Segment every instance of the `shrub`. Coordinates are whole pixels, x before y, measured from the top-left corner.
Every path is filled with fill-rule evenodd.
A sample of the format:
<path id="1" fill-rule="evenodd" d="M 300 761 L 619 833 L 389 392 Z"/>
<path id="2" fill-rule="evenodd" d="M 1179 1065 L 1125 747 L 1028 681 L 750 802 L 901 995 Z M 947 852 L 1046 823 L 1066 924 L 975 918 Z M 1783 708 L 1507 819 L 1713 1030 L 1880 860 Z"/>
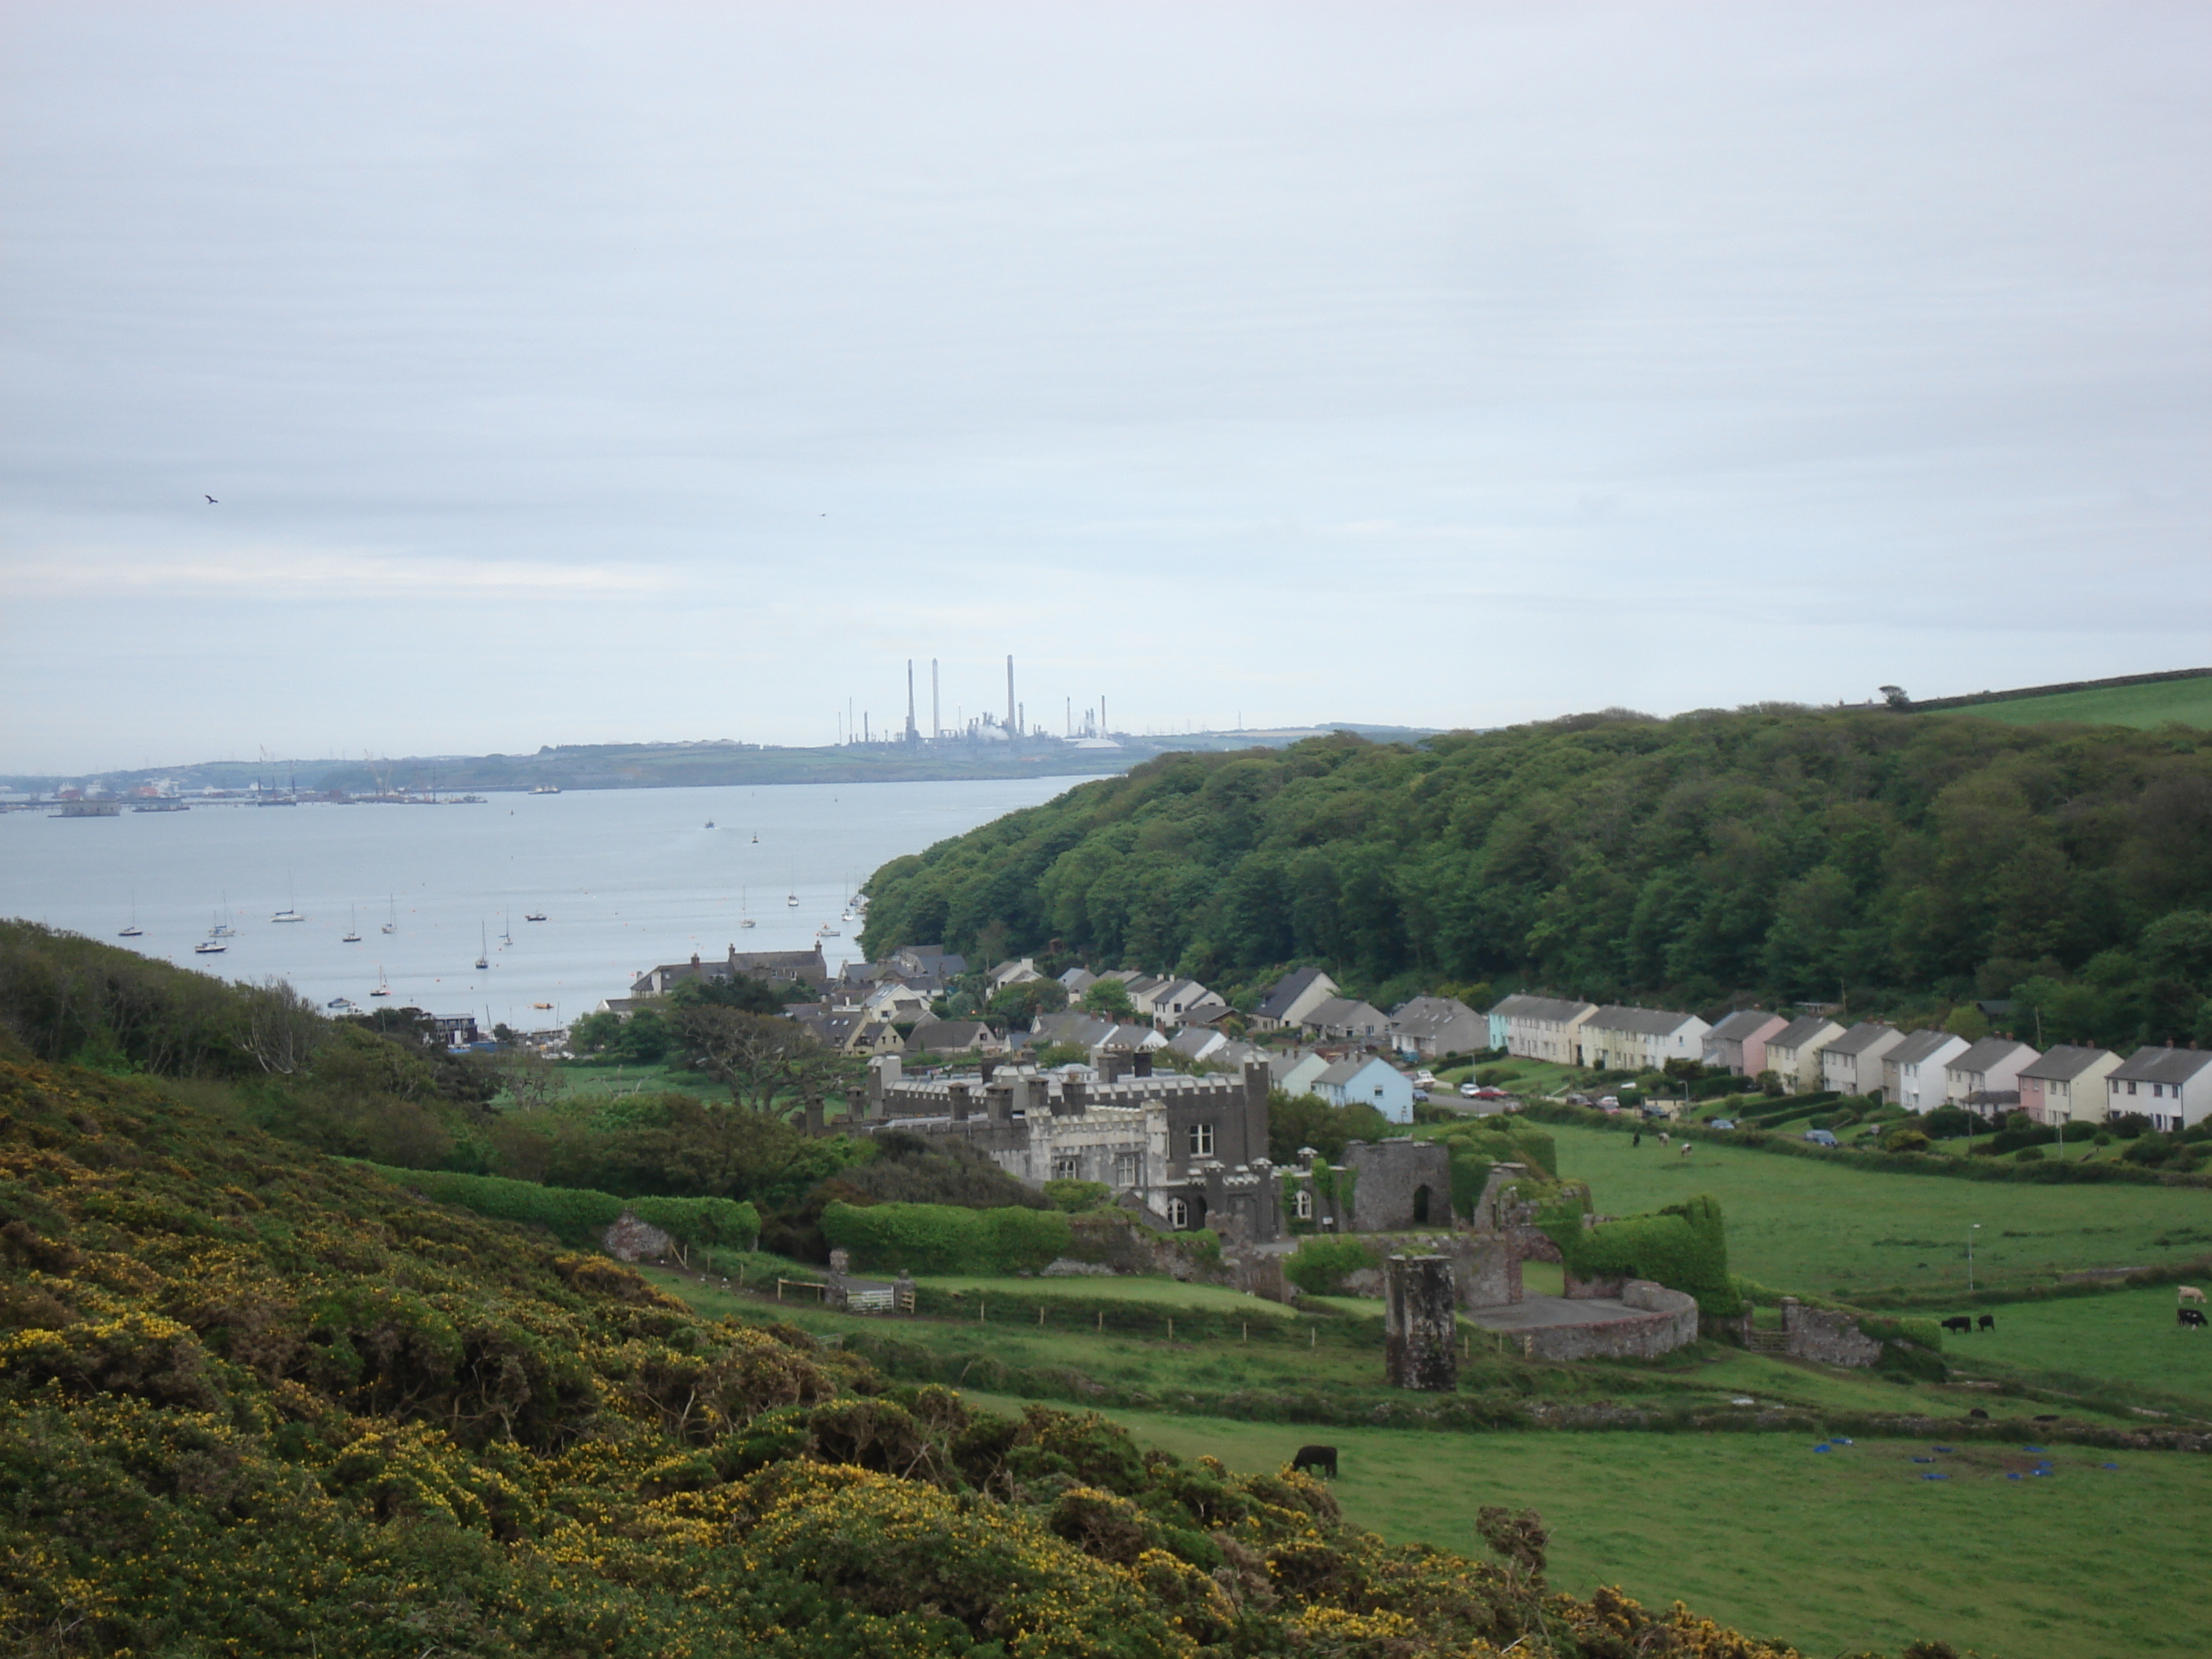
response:
<path id="1" fill-rule="evenodd" d="M 1011 1206 L 981 1210 L 922 1204 L 887 1204 L 862 1206 L 832 1201 L 823 1212 L 820 1228 L 830 1243 L 850 1251 L 854 1266 L 866 1270 L 985 1274 L 1033 1271 L 1066 1254 L 1073 1237 L 1067 1213 L 1060 1210 L 1041 1211 Z"/>
<path id="2" fill-rule="evenodd" d="M 1055 1208 L 1071 1213 L 1079 1213 L 1100 1206 L 1110 1199 L 1113 1190 L 1108 1183 L 1070 1179 L 1055 1179 L 1046 1182 L 1042 1190 L 1046 1198 Z"/>
<path id="3" fill-rule="evenodd" d="M 1337 1294 L 1341 1291 L 1344 1279 L 1351 1273 L 1377 1264 L 1372 1248 L 1359 1239 L 1339 1237 L 1308 1237 L 1285 1266 L 1285 1276 L 1308 1293 L 1316 1295 Z"/>
<path id="4" fill-rule="evenodd" d="M 1723 1317 L 1737 1313 L 1741 1301 L 1729 1273 L 1724 1224 L 1717 1201 L 1702 1195 L 1647 1215 L 1626 1217 L 1584 1229 L 1577 1217 L 1547 1217 L 1539 1224 L 1559 1248 L 1568 1271 L 1583 1280 L 1643 1278 L 1696 1296 L 1702 1311 Z"/>
<path id="5" fill-rule="evenodd" d="M 2018 1149 L 2014 1154 L 2014 1162 L 2023 1164 L 2039 1162 L 2046 1156 L 2040 1146 L 2030 1146 Z"/>
<path id="6" fill-rule="evenodd" d="M 421 1192 L 425 1197 L 494 1218 L 539 1226 L 571 1245 L 597 1246 L 606 1228 L 626 1212 L 690 1244 L 751 1249 L 760 1232 L 759 1214 L 752 1204 L 719 1198 L 652 1197 L 623 1198 L 591 1189 L 554 1187 L 494 1176 L 395 1168 L 373 1164 L 366 1165 L 401 1187 Z"/>
<path id="7" fill-rule="evenodd" d="M 1927 1151 L 1932 1144 L 1928 1134 L 1916 1127 L 1902 1127 L 1888 1132 L 1882 1139 L 1881 1145 L 1883 1151 L 1890 1152 L 1916 1152 Z"/>

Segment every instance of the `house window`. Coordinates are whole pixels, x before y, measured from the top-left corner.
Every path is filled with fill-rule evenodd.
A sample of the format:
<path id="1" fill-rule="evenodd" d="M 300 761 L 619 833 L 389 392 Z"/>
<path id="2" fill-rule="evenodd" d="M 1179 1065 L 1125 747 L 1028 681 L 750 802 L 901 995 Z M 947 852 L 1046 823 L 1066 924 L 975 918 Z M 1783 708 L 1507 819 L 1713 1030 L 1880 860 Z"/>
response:
<path id="1" fill-rule="evenodd" d="M 1117 1187 L 1132 1188 L 1139 1184 L 1141 1178 L 1141 1154 L 1132 1152 L 1116 1152 L 1114 1162 L 1115 1182 Z"/>
<path id="2" fill-rule="evenodd" d="M 1213 1157 L 1215 1147 L 1215 1128 L 1212 1124 L 1197 1124 L 1190 1126 L 1188 1132 L 1189 1155 L 1193 1159 Z"/>
<path id="3" fill-rule="evenodd" d="M 2127 1092 L 2130 1097 L 2136 1095 L 2137 1091 L 2136 1082 L 2130 1080 L 2126 1084 Z"/>
<path id="4" fill-rule="evenodd" d="M 1069 1155 L 1055 1155 L 1052 1162 L 1053 1178 L 1056 1180 L 1077 1180 L 1080 1175 L 1080 1161 L 1079 1157 Z"/>
<path id="5" fill-rule="evenodd" d="M 1179 1231 L 1188 1230 L 1189 1219 L 1189 1208 L 1186 1200 L 1179 1197 L 1168 1200 L 1166 1208 L 1167 1218 L 1171 1228 Z"/>
<path id="6" fill-rule="evenodd" d="M 1314 1212 L 1314 1200 L 1310 1188 L 1302 1186 L 1295 1192 L 1293 1209 L 1296 1218 L 1307 1221 L 1312 1219 Z"/>

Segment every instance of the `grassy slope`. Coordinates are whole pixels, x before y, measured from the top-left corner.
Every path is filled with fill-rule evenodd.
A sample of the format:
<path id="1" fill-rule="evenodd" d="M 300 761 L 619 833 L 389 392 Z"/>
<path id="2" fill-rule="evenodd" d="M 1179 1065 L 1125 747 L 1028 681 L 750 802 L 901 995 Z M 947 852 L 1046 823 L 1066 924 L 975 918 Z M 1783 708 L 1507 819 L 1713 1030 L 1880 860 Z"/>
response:
<path id="1" fill-rule="evenodd" d="M 2059 1272 L 2096 1267 L 2157 1265 L 2201 1252 L 2212 1242 L 2212 1195 L 2199 1190 L 2124 1186 L 2048 1187 L 1861 1171 L 1813 1160 L 1785 1158 L 1691 1136 L 1697 1148 L 1688 1161 L 1649 1138 L 1638 1148 L 1625 1135 L 1547 1125 L 1556 1139 L 1564 1176 L 1589 1180 L 1608 1213 L 1638 1213 L 1704 1192 L 1715 1195 L 1725 1212 L 1733 1271 L 1776 1288 L 1851 1297 L 1897 1286 L 1918 1292 L 1965 1288 L 1966 1228 L 1974 1222 L 1976 1281 L 1982 1286 L 2048 1283 Z"/>
<path id="2" fill-rule="evenodd" d="M 2062 693 L 2046 696 L 1976 705 L 1948 712 L 2021 725 L 2049 721 L 2080 721 L 2147 728 L 2173 721 L 2197 727 L 2212 727 L 2212 677 L 2195 679 Z"/>
<path id="3" fill-rule="evenodd" d="M 1448 1436 L 1389 1430 L 1336 1429 L 1322 1437 L 1300 1428 L 1140 1413 L 1108 1413 L 1144 1441 L 1188 1455 L 1212 1454 L 1239 1471 L 1275 1467 L 1307 1439 L 1323 1437 L 1340 1447 L 1343 1476 L 1334 1487 L 1350 1517 L 1393 1540 L 1464 1548 L 1482 1503 L 1535 1506 L 1551 1528 L 1553 1581 L 1572 1592 L 1611 1581 L 1635 1594 L 1685 1594 L 1741 1627 L 1820 1656 L 1898 1645 L 1918 1632 L 2013 1659 L 2075 1659 L 2089 1653 L 2185 1654 L 2201 1650 L 2190 1574 L 2172 1570 L 2172 1521 L 2212 1504 L 2212 1462 L 2175 1455 L 2054 1449 L 2055 1477 L 2008 1481 L 2004 1468 L 2032 1467 L 2035 1457 L 1987 1447 L 1943 1460 L 1954 1478 L 1931 1484 L 1908 1459 L 1927 1445 L 1871 1442 L 1821 1455 L 1802 1436 L 1475 1433 Z M 1004 1410 L 1008 1402 L 977 1395 L 973 1403 Z"/>
<path id="4" fill-rule="evenodd" d="M 2212 1334 L 2181 1328 L 2175 1319 L 2176 1293 L 2170 1286 L 2115 1291 L 2095 1297 L 2009 1304 L 1994 1309 L 1995 1329 L 1951 1341 L 1951 1358 L 2000 1376 L 2075 1377 L 2149 1389 L 2194 1405 L 2198 1412 L 2212 1417 Z"/>

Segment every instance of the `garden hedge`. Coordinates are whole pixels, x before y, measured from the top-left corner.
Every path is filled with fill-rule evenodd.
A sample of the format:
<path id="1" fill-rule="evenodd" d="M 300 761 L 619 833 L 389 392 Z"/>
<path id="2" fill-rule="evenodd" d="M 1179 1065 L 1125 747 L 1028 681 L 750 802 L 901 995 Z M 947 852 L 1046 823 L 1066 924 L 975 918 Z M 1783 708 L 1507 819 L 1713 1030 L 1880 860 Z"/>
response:
<path id="1" fill-rule="evenodd" d="M 1073 1236 L 1066 1212 L 1007 1206 L 981 1210 L 931 1204 L 886 1204 L 861 1206 L 834 1201 L 824 1209 L 820 1226 L 831 1245 L 850 1251 L 854 1267 L 864 1271 L 948 1274 L 995 1274 L 1037 1270 L 1067 1253 Z"/>
<path id="2" fill-rule="evenodd" d="M 502 1177 L 398 1168 L 362 1162 L 362 1166 L 428 1198 L 492 1218 L 540 1226 L 568 1244 L 597 1248 L 606 1228 L 626 1212 L 689 1244 L 751 1249 L 761 1230 L 758 1212 L 751 1203 L 713 1197 L 622 1197 L 591 1189 L 552 1187 Z"/>

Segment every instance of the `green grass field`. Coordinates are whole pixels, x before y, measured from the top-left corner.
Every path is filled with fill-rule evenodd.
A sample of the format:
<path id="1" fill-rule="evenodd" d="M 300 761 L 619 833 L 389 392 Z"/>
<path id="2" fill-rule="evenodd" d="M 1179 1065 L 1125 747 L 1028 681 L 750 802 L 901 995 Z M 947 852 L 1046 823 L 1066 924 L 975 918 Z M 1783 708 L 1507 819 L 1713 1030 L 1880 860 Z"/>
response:
<path id="1" fill-rule="evenodd" d="M 1808 1656 L 1899 1648 L 1913 1637 L 1934 1637 L 2004 1659 L 2085 1659 L 2085 1656 L 2202 1652 L 2189 1554 L 2176 1523 L 2212 1501 L 2212 1460 L 2052 1447 L 2053 1475 L 2008 1480 L 2040 1460 L 2014 1449 L 1973 1448 L 1922 1467 L 1910 1457 L 1935 1455 L 1928 1444 L 1874 1441 L 1817 1454 L 1805 1436 L 1424 1432 L 1355 1428 L 1320 1431 L 1144 1413 L 1108 1412 L 1145 1443 L 1253 1471 L 1279 1466 L 1304 1441 L 1322 1438 L 1340 1449 L 1339 1497 L 1349 1518 L 1390 1539 L 1480 1553 L 1473 1520 L 1486 1502 L 1537 1508 L 1552 1530 L 1552 1579 L 1577 1593 L 1611 1582 L 1652 1606 L 1676 1599 L 1746 1632 L 1795 1643 Z M 1020 1401 L 978 1394 L 975 1404 L 1009 1412 Z M 1920 1478 L 1932 1466 L 1951 1477 L 1936 1483 Z"/>
<path id="2" fill-rule="evenodd" d="M 1936 713 L 1966 715 L 2021 724 L 2061 720 L 2111 724 L 2147 728 L 2173 721 L 2197 727 L 2212 726 L 2212 677 L 2140 685 L 2103 688 L 1966 707 Z"/>
<path id="3" fill-rule="evenodd" d="M 1157 1303 L 1169 1312 L 1185 1308 L 1197 1308 L 1255 1319 L 1296 1317 L 1294 1310 L 1220 1285 L 1182 1283 L 1168 1279 L 1130 1276 L 1089 1276 L 1044 1278 L 948 1276 L 917 1279 L 923 1287 L 969 1295 L 1019 1297 L 1025 1303 L 1045 1297 L 1123 1300 Z M 1378 1315 L 1379 1302 L 1364 1311 Z"/>
<path id="4" fill-rule="evenodd" d="M 2212 1415 L 2212 1330 L 2185 1331 L 2175 1320 L 2176 1292 L 2172 1287 L 2156 1287 L 1995 1307 L 1995 1329 L 1949 1339 L 1946 1351 L 1952 1361 L 1996 1376 L 2013 1376 L 2063 1389 L 2069 1380 L 2120 1385 L 2112 1395 L 2156 1401 L 2160 1396 L 2192 1407 L 2201 1415 Z"/>
<path id="5" fill-rule="evenodd" d="M 1975 1282 L 1983 1288 L 2050 1282 L 2061 1272 L 2100 1267 L 2157 1266 L 2183 1261 L 2212 1249 L 2212 1191 L 2126 1185 L 2057 1187 L 1886 1173 L 1764 1152 L 1690 1134 L 1695 1151 L 1687 1160 L 1648 1135 L 1638 1148 L 1626 1134 L 1547 1124 L 1557 1141 L 1563 1176 L 1589 1180 L 1599 1210 L 1613 1215 L 1641 1212 L 1701 1193 L 1711 1193 L 1723 1206 L 1733 1271 L 1777 1289 L 1855 1297 L 1895 1287 L 1916 1293 L 1964 1289 L 1966 1282 L 1966 1242 L 1969 1224 L 1981 1224 L 1974 1237 Z"/>

